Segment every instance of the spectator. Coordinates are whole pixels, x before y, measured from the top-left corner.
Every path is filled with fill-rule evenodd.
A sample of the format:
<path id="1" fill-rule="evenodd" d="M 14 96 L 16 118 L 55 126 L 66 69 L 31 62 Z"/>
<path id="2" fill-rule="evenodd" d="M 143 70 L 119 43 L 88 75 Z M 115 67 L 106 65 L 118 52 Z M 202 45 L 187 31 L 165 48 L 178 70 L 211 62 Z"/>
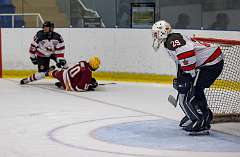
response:
<path id="1" fill-rule="evenodd" d="M 228 25 L 230 21 L 230 20 L 227 14 L 225 13 L 218 13 L 216 17 L 216 21 L 209 27 L 209 29 L 216 30 L 227 30 Z"/>
<path id="2" fill-rule="evenodd" d="M 178 21 L 176 23 L 174 28 L 179 29 L 187 29 L 189 24 L 190 24 L 190 20 L 191 20 L 189 16 L 190 15 L 184 14 L 186 13 L 182 13 L 178 15 Z"/>
<path id="3" fill-rule="evenodd" d="M 121 28 L 129 28 L 130 26 L 130 3 L 127 1 L 121 0 L 119 5 L 118 18 L 117 22 L 117 26 Z"/>

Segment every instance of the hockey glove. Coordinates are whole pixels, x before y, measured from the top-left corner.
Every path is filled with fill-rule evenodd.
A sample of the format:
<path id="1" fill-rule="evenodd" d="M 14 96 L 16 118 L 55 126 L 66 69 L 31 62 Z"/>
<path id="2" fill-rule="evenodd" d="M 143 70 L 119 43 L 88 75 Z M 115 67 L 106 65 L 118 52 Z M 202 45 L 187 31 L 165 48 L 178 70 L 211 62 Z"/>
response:
<path id="1" fill-rule="evenodd" d="M 180 77 L 174 79 L 173 82 L 173 88 L 177 90 L 180 94 L 185 94 L 190 90 L 193 80 L 193 78 L 189 75 L 183 75 L 179 76 Z"/>
<path id="2" fill-rule="evenodd" d="M 37 65 L 38 64 L 38 60 L 37 57 L 33 58 L 34 57 L 30 57 L 31 61 L 34 65 Z"/>
<path id="3" fill-rule="evenodd" d="M 93 88 L 96 88 L 98 85 L 98 83 L 95 78 L 92 78 L 91 83 L 90 83 Z"/>
<path id="4" fill-rule="evenodd" d="M 89 91 L 94 91 L 94 90 L 98 85 L 98 83 L 95 78 L 92 78 L 92 79 L 89 85 L 88 90 Z"/>
<path id="5" fill-rule="evenodd" d="M 59 88 L 63 88 L 63 84 L 60 82 L 56 82 L 55 85 L 56 86 Z"/>
<path id="6" fill-rule="evenodd" d="M 57 59 L 56 66 L 59 68 L 67 68 L 67 63 L 65 59 L 61 58 L 62 59 Z"/>

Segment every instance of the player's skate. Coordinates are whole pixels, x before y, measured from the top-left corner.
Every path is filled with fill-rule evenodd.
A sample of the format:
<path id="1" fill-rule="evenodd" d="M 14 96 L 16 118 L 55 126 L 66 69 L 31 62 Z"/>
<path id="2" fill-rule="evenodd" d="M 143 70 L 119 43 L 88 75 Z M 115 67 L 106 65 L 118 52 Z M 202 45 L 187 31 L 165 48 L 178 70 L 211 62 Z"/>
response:
<path id="1" fill-rule="evenodd" d="M 45 75 L 45 76 L 49 76 L 49 72 L 55 70 L 56 67 L 54 66 L 50 66 Z"/>
<path id="2" fill-rule="evenodd" d="M 195 131 L 189 132 L 189 135 L 192 136 L 198 136 L 209 135 L 210 134 L 209 130 L 203 130 L 201 131 Z"/>
<path id="3" fill-rule="evenodd" d="M 22 85 L 26 84 L 30 82 L 28 79 L 29 78 L 25 78 L 21 80 L 20 83 Z"/>
<path id="4" fill-rule="evenodd" d="M 209 125 L 211 124 L 206 124 L 204 118 L 203 120 L 195 121 L 189 124 L 188 126 L 182 128 L 189 133 L 189 135 L 195 136 L 204 135 L 209 135 L 209 131 L 211 126 Z"/>
<path id="5" fill-rule="evenodd" d="M 180 127 L 185 127 L 191 123 L 191 120 L 186 116 L 184 116 L 181 120 L 179 124 Z"/>

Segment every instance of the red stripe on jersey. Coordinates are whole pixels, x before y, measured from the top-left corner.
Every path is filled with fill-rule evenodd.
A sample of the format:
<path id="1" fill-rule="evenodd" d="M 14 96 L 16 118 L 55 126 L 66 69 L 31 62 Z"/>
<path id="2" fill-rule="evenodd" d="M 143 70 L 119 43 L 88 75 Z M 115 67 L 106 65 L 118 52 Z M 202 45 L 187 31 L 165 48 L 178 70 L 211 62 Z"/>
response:
<path id="1" fill-rule="evenodd" d="M 31 47 L 30 46 L 29 52 L 33 54 L 35 53 L 36 49 L 37 48 Z"/>
<path id="2" fill-rule="evenodd" d="M 189 51 L 182 53 L 178 55 L 177 56 L 178 60 L 180 60 L 184 59 L 189 58 L 195 55 L 195 51 L 194 50 L 190 50 L 192 51 Z"/>
<path id="3" fill-rule="evenodd" d="M 221 55 L 222 53 L 221 49 L 218 47 L 214 52 L 204 63 L 205 64 L 213 61 Z"/>
<path id="4" fill-rule="evenodd" d="M 41 51 L 36 50 L 35 53 L 37 56 L 44 57 L 46 55 L 40 52 Z"/>
<path id="5" fill-rule="evenodd" d="M 65 46 L 61 46 L 63 47 L 55 48 L 55 50 L 64 50 L 65 48 Z"/>
<path id="6" fill-rule="evenodd" d="M 193 64 L 185 66 L 181 66 L 181 69 L 184 71 L 190 71 L 194 69 L 195 69 L 196 65 L 196 63 Z"/>
<path id="7" fill-rule="evenodd" d="M 62 53 L 60 54 L 55 54 L 56 59 L 57 58 L 60 57 L 64 58 L 64 54 Z"/>

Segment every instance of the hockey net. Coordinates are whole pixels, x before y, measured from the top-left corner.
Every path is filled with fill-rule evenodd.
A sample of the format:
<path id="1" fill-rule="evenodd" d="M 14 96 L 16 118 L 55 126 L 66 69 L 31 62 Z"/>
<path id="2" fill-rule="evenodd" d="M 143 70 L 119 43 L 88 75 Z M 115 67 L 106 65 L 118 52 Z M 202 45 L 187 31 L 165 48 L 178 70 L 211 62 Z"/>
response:
<path id="1" fill-rule="evenodd" d="M 224 67 L 222 73 L 210 88 L 206 89 L 205 93 L 207 98 L 208 104 L 214 114 L 214 117 L 213 122 L 230 122 L 228 121 L 236 122 L 236 121 L 240 122 L 240 41 L 209 38 L 195 38 L 193 39 L 202 42 L 217 45 L 219 45 L 224 55 Z"/>

